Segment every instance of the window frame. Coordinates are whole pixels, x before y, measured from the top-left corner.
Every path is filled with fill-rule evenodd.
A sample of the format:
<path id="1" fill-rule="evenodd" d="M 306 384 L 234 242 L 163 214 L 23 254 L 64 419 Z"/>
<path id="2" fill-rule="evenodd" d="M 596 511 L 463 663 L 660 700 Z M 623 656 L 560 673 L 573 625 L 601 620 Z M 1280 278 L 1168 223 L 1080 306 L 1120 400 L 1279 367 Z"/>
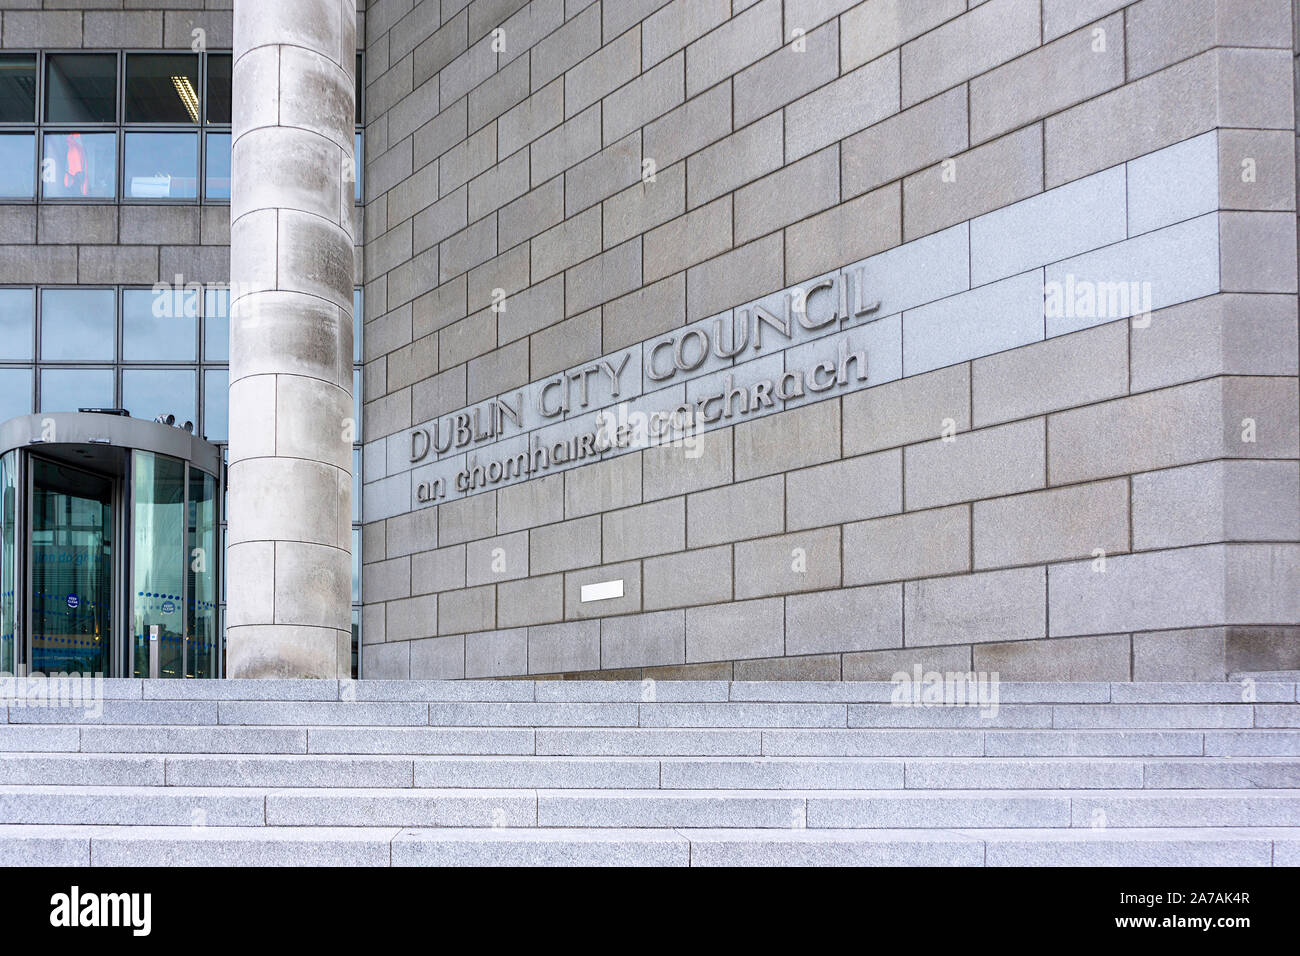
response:
<path id="1" fill-rule="evenodd" d="M 122 94 L 123 70 L 123 50 L 117 49 L 56 48 L 35 50 L 38 56 L 38 96 L 36 125 L 43 127 L 52 127 L 70 131 L 84 129 L 107 130 L 119 128 L 122 122 L 123 99 Z M 87 56 L 112 56 L 115 60 L 115 119 L 111 121 L 90 122 L 84 121 L 55 121 L 45 119 L 48 106 L 48 92 L 46 80 L 50 58 L 66 55 Z"/>
<path id="2" fill-rule="evenodd" d="M 0 50 L 0 56 L 32 56 L 34 65 L 35 75 L 34 106 L 33 117 L 29 120 L 0 121 L 0 132 L 4 132 L 11 128 L 33 127 L 40 124 L 40 112 L 43 101 L 42 90 L 43 81 L 41 51 L 36 49 L 13 48 Z"/>
<path id="3" fill-rule="evenodd" d="M 161 205 L 230 206 L 230 197 L 208 197 L 209 134 L 224 134 L 233 137 L 233 123 L 214 123 L 208 116 L 209 61 L 212 56 L 232 57 L 234 50 L 225 48 L 197 51 L 190 49 L 121 47 L 110 49 L 58 48 L 14 48 L 1 51 L 4 55 L 33 56 L 36 70 L 35 115 L 31 121 L 0 122 L 0 133 L 30 133 L 33 138 L 33 174 L 31 197 L 0 197 L 0 205 L 38 204 Z M 199 84 L 199 121 L 195 123 L 128 122 L 126 115 L 126 78 L 128 58 L 137 55 L 180 55 L 197 57 Z M 47 132 L 58 134 L 80 132 L 114 134 L 115 158 L 114 197 L 47 196 L 43 194 L 42 165 L 45 159 L 44 138 Z M 115 57 L 115 121 L 95 123 L 46 121 L 48 57 L 63 55 Z M 194 133 L 197 137 L 196 189 L 193 197 L 136 197 L 127 195 L 126 163 L 126 135 L 130 133 Z M 353 118 L 355 178 L 354 206 L 365 207 L 364 153 L 366 108 L 365 55 L 363 49 L 356 52 L 354 85 L 357 111 Z M 355 148 L 359 137 L 361 149 Z"/>

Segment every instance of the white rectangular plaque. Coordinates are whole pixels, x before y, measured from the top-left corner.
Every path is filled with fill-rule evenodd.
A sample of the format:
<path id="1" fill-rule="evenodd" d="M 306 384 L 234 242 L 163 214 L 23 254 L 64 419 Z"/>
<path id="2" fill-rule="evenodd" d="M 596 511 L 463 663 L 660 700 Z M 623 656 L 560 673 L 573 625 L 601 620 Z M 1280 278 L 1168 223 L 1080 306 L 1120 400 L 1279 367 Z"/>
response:
<path id="1" fill-rule="evenodd" d="M 624 591 L 624 579 L 615 580 L 595 583 L 582 586 L 580 598 L 583 603 L 623 597 Z"/>

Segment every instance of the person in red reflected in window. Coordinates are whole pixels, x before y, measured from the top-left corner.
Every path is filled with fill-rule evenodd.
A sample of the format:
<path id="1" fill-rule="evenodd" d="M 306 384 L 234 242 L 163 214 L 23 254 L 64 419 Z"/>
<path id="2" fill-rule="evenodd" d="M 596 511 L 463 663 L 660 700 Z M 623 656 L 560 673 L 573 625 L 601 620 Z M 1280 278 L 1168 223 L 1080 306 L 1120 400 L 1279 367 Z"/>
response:
<path id="1" fill-rule="evenodd" d="M 65 188 L 71 188 L 74 192 L 79 190 L 82 195 L 88 195 L 88 189 L 84 148 L 82 144 L 80 134 L 74 133 L 67 137 L 67 148 L 64 181 Z"/>

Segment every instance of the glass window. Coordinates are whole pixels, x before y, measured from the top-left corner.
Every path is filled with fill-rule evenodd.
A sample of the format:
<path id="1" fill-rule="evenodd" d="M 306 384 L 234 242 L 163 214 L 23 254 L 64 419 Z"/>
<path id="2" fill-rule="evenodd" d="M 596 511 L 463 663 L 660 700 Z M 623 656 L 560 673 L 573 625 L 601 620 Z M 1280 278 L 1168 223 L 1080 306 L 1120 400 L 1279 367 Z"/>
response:
<path id="1" fill-rule="evenodd" d="M 116 297 L 113 289 L 43 289 L 41 293 L 41 359 L 45 361 L 74 360 L 113 360 L 116 356 Z"/>
<path id="2" fill-rule="evenodd" d="M 40 412 L 76 411 L 81 408 L 114 408 L 114 389 L 113 370 L 106 368 L 74 369 L 42 369 L 40 376 Z"/>
<path id="3" fill-rule="evenodd" d="M 355 369 L 353 387 L 354 413 L 354 425 L 353 440 L 358 443 L 363 440 L 362 431 L 362 373 L 361 369 Z"/>
<path id="4" fill-rule="evenodd" d="M 116 169 L 117 137 L 115 133 L 73 133 L 59 134 L 46 132 L 43 139 L 42 193 L 45 198 L 114 198 L 116 194 Z"/>
<path id="5" fill-rule="evenodd" d="M 196 361 L 198 290 L 169 289 L 161 292 L 142 289 L 124 290 L 122 294 L 123 324 L 123 361 Z"/>
<path id="6" fill-rule="evenodd" d="M 133 417 L 152 420 L 157 417 L 171 414 L 178 426 L 187 421 L 192 422 L 196 419 L 195 398 L 196 372 L 190 369 L 127 369 L 122 372 L 122 406 L 128 410 Z"/>
<path id="7" fill-rule="evenodd" d="M 36 138 L 34 133 L 0 134 L 0 198 L 9 199 L 27 199 L 34 198 L 35 190 L 35 142 Z"/>
<path id="8" fill-rule="evenodd" d="M 354 198 L 356 202 L 361 202 L 363 197 L 362 179 L 363 157 L 363 134 L 358 132 L 355 136 L 354 149 Z"/>
<path id="9" fill-rule="evenodd" d="M 208 362 L 228 362 L 229 350 L 229 289 L 206 289 L 204 300 L 204 332 L 203 361 Z"/>
<path id="10" fill-rule="evenodd" d="M 359 365 L 363 360 L 363 342 L 362 338 L 364 323 L 364 297 L 362 289 L 354 289 L 353 302 L 353 327 L 354 363 Z"/>
<path id="11" fill-rule="evenodd" d="M 0 289 L 0 361 L 30 361 L 33 357 L 35 302 L 35 290 L 29 289 Z"/>
<path id="12" fill-rule="evenodd" d="M 33 410 L 33 371 L 29 368 L 0 368 L 0 422 L 16 416 L 31 414 Z"/>
<path id="13" fill-rule="evenodd" d="M 207 122 L 215 124 L 231 124 L 232 58 L 231 54 L 212 54 L 207 57 Z"/>
<path id="14" fill-rule="evenodd" d="M 227 133 L 206 133 L 206 150 L 205 199 L 230 199 L 231 134 Z"/>
<path id="15" fill-rule="evenodd" d="M 351 551 L 352 565 L 352 593 L 351 600 L 353 604 L 361 604 L 361 529 L 353 527 L 352 532 L 352 547 Z"/>
<path id="16" fill-rule="evenodd" d="M 50 54 L 46 58 L 45 117 L 47 122 L 74 123 L 111 123 L 117 120 L 117 54 L 75 54 Z"/>
<path id="17" fill-rule="evenodd" d="M 228 438 L 228 407 L 229 403 L 228 382 L 229 376 L 226 368 L 204 370 L 203 437 L 212 442 L 225 442 Z"/>
<path id="18" fill-rule="evenodd" d="M 362 626 L 360 609 L 354 607 L 352 613 L 351 665 L 351 677 L 357 680 L 360 676 L 361 630 Z"/>
<path id="19" fill-rule="evenodd" d="M 355 124 L 361 126 L 364 122 L 363 111 L 364 71 L 362 54 L 357 53 L 354 76 L 355 82 Z"/>
<path id="20" fill-rule="evenodd" d="M 125 101 L 126 123 L 198 123 L 200 119 L 198 64 L 198 54 L 127 54 L 126 61 Z"/>
<path id="21" fill-rule="evenodd" d="M 124 193 L 127 198 L 157 199 L 189 199 L 197 197 L 198 173 L 198 136 L 193 133 L 145 133 L 127 132 L 125 136 L 124 167 L 125 171 Z"/>
<path id="22" fill-rule="evenodd" d="M 361 519 L 362 473 L 362 453 L 360 449 L 353 449 L 353 478 L 352 501 L 352 519 L 353 523 L 359 523 Z"/>
<path id="23" fill-rule="evenodd" d="M 0 122 L 11 123 L 31 123 L 36 121 L 36 59 L 34 54 L 0 54 Z"/>

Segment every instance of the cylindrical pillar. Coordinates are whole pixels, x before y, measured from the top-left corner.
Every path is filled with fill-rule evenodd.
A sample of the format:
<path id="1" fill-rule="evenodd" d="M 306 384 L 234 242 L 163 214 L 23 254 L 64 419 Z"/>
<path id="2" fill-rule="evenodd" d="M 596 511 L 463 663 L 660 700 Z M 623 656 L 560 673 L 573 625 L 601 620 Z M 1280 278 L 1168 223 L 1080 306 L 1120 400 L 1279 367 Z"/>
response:
<path id="1" fill-rule="evenodd" d="M 235 0 L 231 190 L 231 314 L 227 585 L 227 674 L 231 677 L 345 677 L 350 674 L 352 446 L 357 429 L 352 404 L 352 294 L 354 278 L 354 218 L 355 0 Z"/>

